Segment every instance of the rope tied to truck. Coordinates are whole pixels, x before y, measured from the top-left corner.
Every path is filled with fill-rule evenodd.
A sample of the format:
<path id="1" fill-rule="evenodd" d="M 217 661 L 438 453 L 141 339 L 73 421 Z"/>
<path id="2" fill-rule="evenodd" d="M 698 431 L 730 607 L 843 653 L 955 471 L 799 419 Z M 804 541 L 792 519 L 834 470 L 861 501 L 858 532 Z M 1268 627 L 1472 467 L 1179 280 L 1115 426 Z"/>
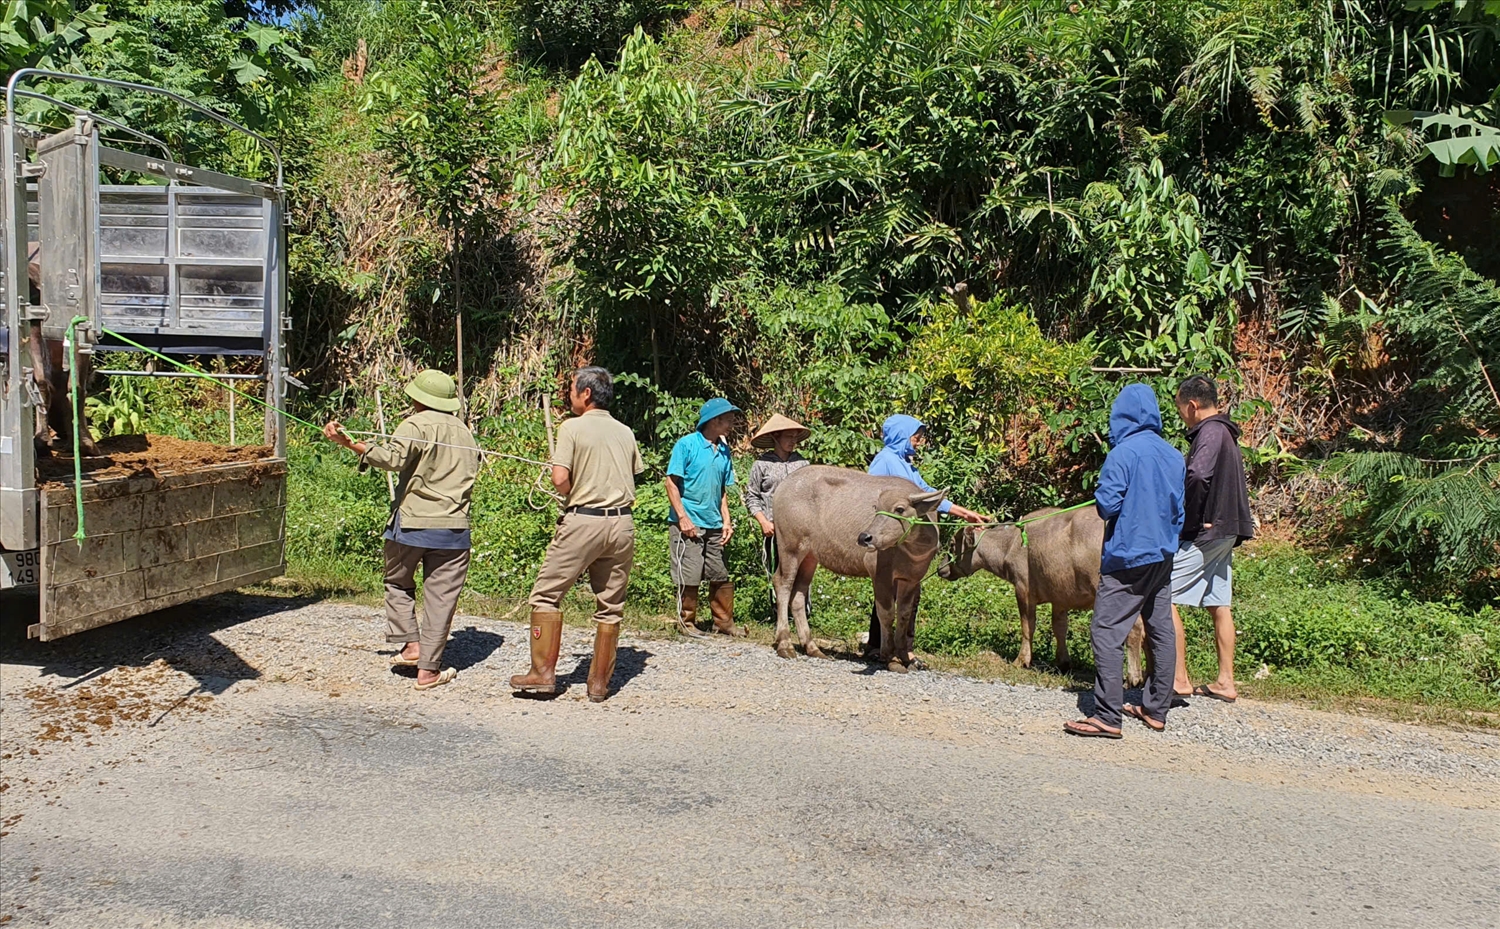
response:
<path id="1" fill-rule="evenodd" d="M 69 323 L 66 332 L 69 349 L 69 362 L 71 367 L 69 380 L 70 390 L 70 401 L 72 405 L 73 434 L 74 493 L 76 510 L 76 528 L 73 537 L 80 548 L 86 537 L 81 475 L 82 471 L 79 396 L 79 383 L 77 359 L 78 351 L 76 333 L 76 327 L 81 323 L 89 323 L 88 317 L 75 315 Z"/>

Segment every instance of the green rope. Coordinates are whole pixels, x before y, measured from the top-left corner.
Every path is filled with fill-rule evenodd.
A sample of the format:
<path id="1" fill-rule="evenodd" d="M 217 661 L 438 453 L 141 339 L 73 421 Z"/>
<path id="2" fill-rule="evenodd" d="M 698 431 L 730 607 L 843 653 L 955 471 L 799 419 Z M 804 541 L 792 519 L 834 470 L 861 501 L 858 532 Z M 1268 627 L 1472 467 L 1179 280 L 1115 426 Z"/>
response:
<path id="1" fill-rule="evenodd" d="M 274 411 L 292 421 L 321 433 L 323 427 L 298 417 L 258 396 L 230 387 L 211 374 L 197 369 L 152 349 L 121 334 L 108 329 L 101 328 L 101 332 L 156 358 L 166 362 L 184 372 L 193 376 L 212 381 L 218 386 L 228 391 Z"/>
<path id="2" fill-rule="evenodd" d="M 75 316 L 70 322 L 67 328 L 67 336 L 71 352 L 70 393 L 72 408 L 73 456 L 75 483 L 74 488 L 77 527 L 73 537 L 80 547 L 85 538 L 84 505 L 82 492 L 81 445 L 81 429 L 84 428 L 79 409 L 79 400 L 78 351 L 76 333 L 77 324 L 90 321 L 84 316 Z"/>
<path id="3" fill-rule="evenodd" d="M 924 517 L 912 517 L 887 511 L 877 511 L 877 515 L 883 515 L 907 523 L 907 529 L 894 545 L 898 546 L 903 543 L 915 528 L 917 522 L 928 522 L 938 529 L 938 524 L 936 520 Z"/>
<path id="4" fill-rule="evenodd" d="M 1081 503 L 1037 516 L 1011 521 L 1000 521 L 982 524 L 971 523 L 965 520 L 948 520 L 948 524 L 965 527 L 980 525 L 985 529 L 1001 526 L 1015 526 L 1021 530 L 1022 546 L 1029 544 L 1025 525 L 1094 505 L 1094 500 L 1088 500 Z M 908 523 L 907 531 L 896 544 L 900 544 L 915 527 L 916 522 L 929 522 L 941 528 L 939 521 L 924 517 L 913 517 L 886 511 L 877 511 L 877 515 L 882 515 Z"/>
<path id="5" fill-rule="evenodd" d="M 1077 510 L 1094 505 L 1095 500 L 1090 500 L 1058 510 L 1053 512 L 1033 517 L 1017 520 L 1011 523 L 1021 529 L 1021 543 L 1023 548 L 1028 545 L 1028 538 L 1025 526 L 1030 523 Z"/>

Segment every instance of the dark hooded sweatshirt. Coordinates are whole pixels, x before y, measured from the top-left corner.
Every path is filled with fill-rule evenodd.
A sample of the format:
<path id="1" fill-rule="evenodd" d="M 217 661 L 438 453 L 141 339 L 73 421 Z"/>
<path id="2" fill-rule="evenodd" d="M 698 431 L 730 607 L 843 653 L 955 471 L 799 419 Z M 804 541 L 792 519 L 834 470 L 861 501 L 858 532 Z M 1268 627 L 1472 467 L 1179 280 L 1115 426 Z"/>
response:
<path id="1" fill-rule="evenodd" d="M 1100 473 L 1095 498 L 1097 513 L 1107 523 L 1101 558 L 1101 571 L 1107 574 L 1166 561 L 1176 554 L 1184 514 L 1183 501 L 1184 462 L 1181 454 L 1163 439 L 1160 412 L 1154 392 L 1144 384 L 1133 384 L 1124 388 L 1113 404 L 1110 419 L 1109 451 Z"/>
<path id="2" fill-rule="evenodd" d="M 1249 506 L 1248 493 L 1241 450 L 1238 444 L 1240 428 L 1222 413 L 1204 420 L 1187 434 L 1191 445 L 1187 458 L 1185 488 L 1185 517 L 1181 535 L 1182 541 L 1205 542 L 1234 537 L 1237 544 L 1254 537 L 1254 525 Z M 1203 524 L 1212 524 L 1212 528 L 1204 529 Z"/>

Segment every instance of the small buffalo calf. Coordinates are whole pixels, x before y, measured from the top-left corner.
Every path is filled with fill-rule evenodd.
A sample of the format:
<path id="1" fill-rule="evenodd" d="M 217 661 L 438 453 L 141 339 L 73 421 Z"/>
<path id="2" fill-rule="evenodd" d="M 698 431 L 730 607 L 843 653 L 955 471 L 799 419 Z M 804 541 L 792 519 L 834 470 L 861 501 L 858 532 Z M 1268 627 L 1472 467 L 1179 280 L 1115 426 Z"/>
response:
<path id="1" fill-rule="evenodd" d="M 953 560 L 937 572 L 945 580 L 956 580 L 985 569 L 1013 585 L 1022 623 L 1022 642 L 1016 665 L 1031 667 L 1037 605 L 1051 604 L 1053 633 L 1056 643 L 1056 664 L 1062 671 L 1071 667 L 1066 643 L 1070 610 L 1091 610 L 1099 582 L 1104 523 L 1092 507 L 1065 512 L 1049 507 L 1027 513 L 1024 520 L 1058 513 L 1026 525 L 1024 546 L 1022 528 L 1012 525 L 965 529 L 954 541 Z M 1144 681 L 1141 659 L 1144 624 L 1138 619 L 1127 640 L 1127 685 L 1138 686 Z"/>

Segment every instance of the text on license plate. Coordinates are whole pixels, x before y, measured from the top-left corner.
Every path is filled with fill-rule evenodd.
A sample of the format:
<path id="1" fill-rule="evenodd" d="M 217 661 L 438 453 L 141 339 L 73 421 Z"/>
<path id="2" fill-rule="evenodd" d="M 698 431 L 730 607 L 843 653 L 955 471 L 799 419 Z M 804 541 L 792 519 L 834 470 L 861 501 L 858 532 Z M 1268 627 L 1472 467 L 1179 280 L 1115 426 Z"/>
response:
<path id="1" fill-rule="evenodd" d="M 0 553 L 4 562 L 6 586 L 21 586 L 38 584 L 40 575 L 40 559 L 38 550 Z"/>

